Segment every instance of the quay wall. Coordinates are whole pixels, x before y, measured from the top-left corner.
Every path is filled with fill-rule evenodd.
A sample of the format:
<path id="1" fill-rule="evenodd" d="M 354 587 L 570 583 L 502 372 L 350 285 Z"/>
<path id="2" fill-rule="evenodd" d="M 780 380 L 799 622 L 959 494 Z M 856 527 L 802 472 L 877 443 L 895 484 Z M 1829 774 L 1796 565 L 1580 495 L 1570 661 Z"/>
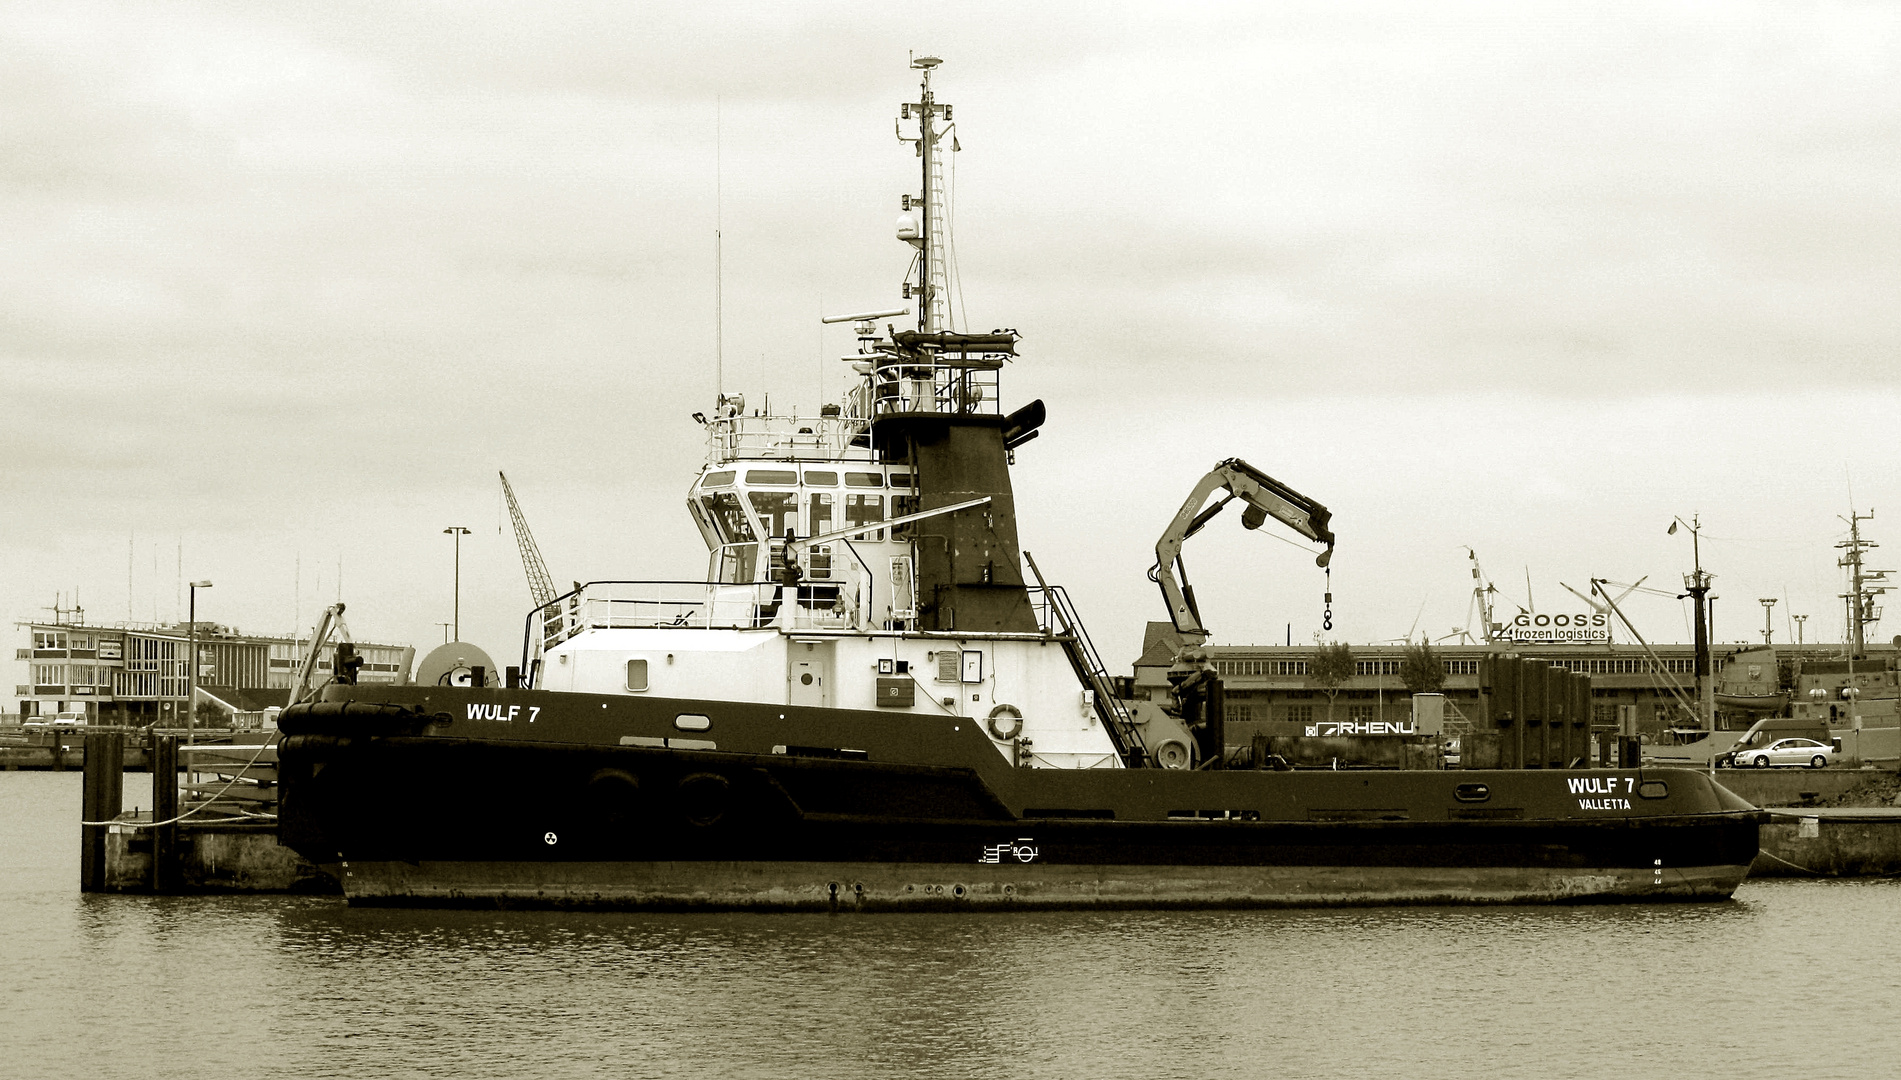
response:
<path id="1" fill-rule="evenodd" d="M 222 824 L 197 827 L 179 826 L 168 894 L 261 893 L 341 894 L 336 880 L 292 850 L 278 843 L 274 825 Z M 123 893 L 153 893 L 153 830 L 114 829 L 105 840 L 105 878 L 101 891 Z"/>
<path id="2" fill-rule="evenodd" d="M 1761 827 L 1761 851 L 1751 867 L 1749 877 L 1784 878 L 1891 876 L 1901 872 L 1901 808 L 1852 809 L 1848 808 L 1774 809 L 1771 821 Z"/>
<path id="3" fill-rule="evenodd" d="M 1718 769 L 1715 774 L 1717 782 L 1740 797 L 1756 806 L 1767 808 L 1799 805 L 1837 797 L 1867 781 L 1874 770 L 1802 769 Z"/>

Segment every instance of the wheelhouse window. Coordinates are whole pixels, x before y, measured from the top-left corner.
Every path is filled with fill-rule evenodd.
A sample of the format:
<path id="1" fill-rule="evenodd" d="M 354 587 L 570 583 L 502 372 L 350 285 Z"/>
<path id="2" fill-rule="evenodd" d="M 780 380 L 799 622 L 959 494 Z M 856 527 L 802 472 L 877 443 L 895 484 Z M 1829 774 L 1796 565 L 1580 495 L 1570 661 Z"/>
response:
<path id="1" fill-rule="evenodd" d="M 735 475 L 734 471 L 720 471 L 706 474 L 702 482 L 702 488 L 712 488 L 729 486 L 733 483 Z"/>
<path id="2" fill-rule="evenodd" d="M 814 493 L 809 496 L 808 529 L 807 536 L 818 536 L 834 530 L 834 496 L 829 493 Z"/>
<path id="3" fill-rule="evenodd" d="M 643 659 L 628 659 L 626 667 L 626 688 L 631 691 L 644 691 L 648 689 L 648 660 Z"/>
<path id="4" fill-rule="evenodd" d="M 918 512 L 919 497 L 915 495 L 905 495 L 893 494 L 891 498 L 892 517 L 897 518 Z M 915 528 L 918 523 L 908 523 L 903 525 L 895 526 L 891 529 L 893 540 L 906 541 L 911 540 L 915 534 Z"/>
<path id="5" fill-rule="evenodd" d="M 834 471 L 806 470 L 804 474 L 804 481 L 807 486 L 814 486 L 835 487 L 838 483 L 838 473 Z"/>
<path id="6" fill-rule="evenodd" d="M 884 501 L 881 495 L 850 494 L 846 496 L 845 516 L 848 527 L 857 528 L 884 521 Z M 875 541 L 883 539 L 883 529 L 869 531 L 863 534 L 863 539 Z"/>
<path id="7" fill-rule="evenodd" d="M 748 495 L 754 510 L 772 538 L 784 538 L 788 530 L 797 526 L 797 493 L 792 491 L 750 491 Z"/>
<path id="8" fill-rule="evenodd" d="M 718 567 L 714 577 L 716 581 L 723 584 L 746 584 L 754 582 L 758 547 L 756 543 L 729 544 L 721 547 L 718 554 Z"/>
<path id="9" fill-rule="evenodd" d="M 713 520 L 722 540 L 729 544 L 754 542 L 756 538 L 737 495 L 731 491 L 709 493 L 703 496 L 702 501 Z"/>
<path id="10" fill-rule="evenodd" d="M 846 487 L 879 488 L 884 487 L 884 477 L 881 473 L 847 472 L 845 476 Z"/>
<path id="11" fill-rule="evenodd" d="M 782 485 L 797 485 L 799 476 L 795 470 L 769 470 L 753 469 L 746 472 L 746 483 L 751 484 Z"/>

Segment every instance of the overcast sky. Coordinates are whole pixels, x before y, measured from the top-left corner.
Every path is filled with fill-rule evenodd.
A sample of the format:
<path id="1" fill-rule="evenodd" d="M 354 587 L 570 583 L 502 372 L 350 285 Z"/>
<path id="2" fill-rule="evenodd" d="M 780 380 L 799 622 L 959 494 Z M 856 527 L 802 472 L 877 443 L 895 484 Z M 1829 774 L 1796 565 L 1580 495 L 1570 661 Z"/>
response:
<path id="1" fill-rule="evenodd" d="M 1166 614 L 1145 574 L 1159 530 L 1209 465 L 1239 455 L 1335 511 L 1334 634 L 1359 643 L 1466 624 L 1471 544 L 1505 595 L 1557 612 L 1590 576 L 1680 584 L 1689 538 L 1664 534 L 1672 515 L 1701 513 L 1723 640 L 1758 634 L 1763 596 L 1809 619 L 1807 637 L 1840 640 L 1839 514 L 1874 506 L 1873 538 L 1901 546 L 1901 9 L 1892 3 L 1528 4 L 955 5 L 954 17 L 870 4 L 90 3 L 0 2 L 0 616 L 29 618 L 76 590 L 92 622 L 177 617 L 182 579 L 212 578 L 200 617 L 278 634 L 342 592 L 357 637 L 431 645 L 451 616 L 451 525 L 463 525 L 463 636 L 512 663 L 529 597 L 495 478 L 507 470 L 556 579 L 701 577 L 704 549 L 681 504 L 703 452 L 692 414 L 714 394 L 714 224 L 723 225 L 726 383 L 809 409 L 840 392 L 849 328 L 819 329 L 818 313 L 895 306 L 910 250 L 891 236 L 900 193 L 916 190 L 915 158 L 892 137 L 895 107 L 916 90 L 908 50 L 940 54 L 939 96 L 958 110 L 955 237 L 964 323 L 1023 332 L 1005 406 L 1045 397 L 1051 421 L 1016 469 L 1025 545 L 1071 593 L 1113 667 L 1134 658 L 1144 622 Z M 1191 541 L 1186 557 L 1218 643 L 1311 641 L 1326 584 L 1307 553 L 1239 528 L 1238 515 Z M 1687 640 L 1684 605 L 1654 597 L 1630 605 L 1646 637 Z"/>

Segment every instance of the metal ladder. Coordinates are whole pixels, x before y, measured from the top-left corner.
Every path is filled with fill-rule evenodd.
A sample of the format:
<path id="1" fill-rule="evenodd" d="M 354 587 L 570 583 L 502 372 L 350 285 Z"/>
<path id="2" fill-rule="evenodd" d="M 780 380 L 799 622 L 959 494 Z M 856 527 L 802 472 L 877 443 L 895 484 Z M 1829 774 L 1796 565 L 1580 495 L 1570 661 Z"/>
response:
<path id="1" fill-rule="evenodd" d="M 1027 551 L 1024 557 L 1048 602 L 1055 635 L 1061 642 L 1076 674 L 1092 691 L 1095 710 L 1125 766 L 1133 768 L 1148 764 L 1145 747 L 1136 732 L 1134 719 L 1124 704 L 1114 693 L 1108 672 L 1066 593 L 1062 588 L 1049 586 Z"/>

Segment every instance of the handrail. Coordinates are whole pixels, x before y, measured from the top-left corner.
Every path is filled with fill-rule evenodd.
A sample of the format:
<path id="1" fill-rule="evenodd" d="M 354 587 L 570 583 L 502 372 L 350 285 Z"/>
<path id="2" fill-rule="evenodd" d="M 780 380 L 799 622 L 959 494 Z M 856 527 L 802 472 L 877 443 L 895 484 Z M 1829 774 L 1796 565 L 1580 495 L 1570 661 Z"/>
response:
<path id="1" fill-rule="evenodd" d="M 1134 720 L 1114 693 L 1099 655 L 1063 589 L 1050 586 L 1044 579 L 1029 552 L 1024 551 L 1024 558 L 1047 602 L 1053 621 L 1060 620 L 1060 636 L 1075 673 L 1087 683 L 1093 693 L 1096 712 L 1123 763 L 1130 768 L 1142 766 L 1146 761 L 1146 751 L 1135 732 Z"/>
<path id="2" fill-rule="evenodd" d="M 867 617 L 871 576 L 854 549 L 855 559 L 865 571 L 863 578 L 807 579 L 794 583 L 771 581 L 727 583 L 698 580 L 600 580 L 584 583 L 532 609 L 525 617 L 520 669 L 529 687 L 537 681 L 538 661 L 545 651 L 587 629 L 649 629 L 673 627 L 693 629 L 763 629 L 776 626 L 792 630 L 857 629 Z M 623 596 L 599 595 L 601 590 L 618 586 L 650 590 L 644 595 Z"/>

